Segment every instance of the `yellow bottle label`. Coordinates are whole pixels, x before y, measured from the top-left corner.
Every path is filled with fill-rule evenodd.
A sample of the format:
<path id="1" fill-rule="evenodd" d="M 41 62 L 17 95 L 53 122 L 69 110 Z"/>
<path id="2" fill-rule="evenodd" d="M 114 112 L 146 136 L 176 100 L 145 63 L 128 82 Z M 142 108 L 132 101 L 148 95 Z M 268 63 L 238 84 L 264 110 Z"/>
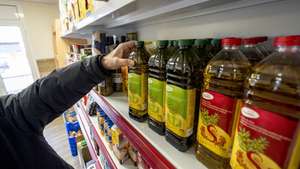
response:
<path id="1" fill-rule="evenodd" d="M 153 78 L 148 78 L 148 114 L 150 117 L 151 118 L 159 122 L 164 122 L 165 120 L 165 107 L 164 109 L 165 103 L 165 96 L 166 82 Z"/>
<path id="2" fill-rule="evenodd" d="M 170 130 L 177 135 L 183 137 L 188 137 L 193 134 L 195 106 L 196 94 L 196 89 L 184 89 L 175 85 L 167 84 L 166 89 L 166 128 Z"/>
<path id="3" fill-rule="evenodd" d="M 142 116 L 148 112 L 141 113 L 147 109 L 147 86 L 147 74 L 144 73 L 140 74 L 133 73 L 129 73 L 128 76 L 128 97 L 129 107 L 133 108 L 139 111 L 141 111 L 139 115 Z"/>
<path id="4" fill-rule="evenodd" d="M 235 107 L 236 101 L 232 98 L 216 92 L 208 90 L 205 90 L 202 94 L 200 106 L 200 113 L 199 117 L 197 135 L 197 139 L 198 143 L 202 145 L 211 151 L 220 156 L 224 158 L 230 158 L 230 152 L 232 144 L 232 134 L 233 136 L 232 130 L 234 121 L 234 117 Z"/>

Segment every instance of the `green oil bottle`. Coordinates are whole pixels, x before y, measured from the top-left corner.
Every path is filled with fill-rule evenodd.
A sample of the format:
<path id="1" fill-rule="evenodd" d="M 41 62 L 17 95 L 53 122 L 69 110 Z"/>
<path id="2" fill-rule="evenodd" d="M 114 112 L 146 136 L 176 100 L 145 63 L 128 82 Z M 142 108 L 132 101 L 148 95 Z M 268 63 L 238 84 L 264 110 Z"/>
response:
<path id="1" fill-rule="evenodd" d="M 134 66 L 129 68 L 128 73 L 128 93 L 129 113 L 130 117 L 140 122 L 146 121 L 147 117 L 147 94 L 148 88 L 147 90 L 148 84 L 148 60 L 150 56 L 150 54 L 145 50 L 143 41 L 138 41 L 136 47 L 137 45 L 137 47 L 136 51 L 131 53 L 129 57 L 131 59 L 135 62 Z"/>

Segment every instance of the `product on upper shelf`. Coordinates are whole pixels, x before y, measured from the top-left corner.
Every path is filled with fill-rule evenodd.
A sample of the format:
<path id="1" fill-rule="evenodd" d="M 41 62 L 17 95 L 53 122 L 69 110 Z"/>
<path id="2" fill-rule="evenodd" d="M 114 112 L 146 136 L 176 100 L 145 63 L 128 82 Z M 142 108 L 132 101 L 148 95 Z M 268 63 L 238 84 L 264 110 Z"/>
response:
<path id="1" fill-rule="evenodd" d="M 157 49 L 155 54 L 151 56 L 148 63 L 149 67 L 148 88 L 148 124 L 150 128 L 156 132 L 161 135 L 164 135 L 165 131 L 165 100 L 166 78 L 166 65 L 169 57 L 167 48 L 168 44 L 168 40 L 160 40 L 162 41 L 158 41 Z"/>
<path id="2" fill-rule="evenodd" d="M 256 66 L 246 81 L 245 88 L 245 94 L 243 102 L 239 110 L 240 114 L 235 135 L 232 154 L 230 163 L 233 169 L 247 168 L 266 169 L 300 169 L 300 132 L 299 128 L 300 120 L 300 92 L 299 88 L 300 84 L 300 36 L 295 36 L 277 37 L 274 41 L 275 51 Z"/>
<path id="3" fill-rule="evenodd" d="M 131 159 L 134 163 L 134 165 L 137 165 L 137 160 L 138 156 L 137 158 L 138 153 L 135 147 L 131 144 L 129 144 L 128 152 Z"/>
<path id="4" fill-rule="evenodd" d="M 129 68 L 128 79 L 128 93 L 129 113 L 130 117 L 136 120 L 141 122 L 146 120 L 147 118 L 147 97 L 148 88 L 147 90 L 148 84 L 147 80 L 148 78 L 148 60 L 150 56 L 148 52 L 145 50 L 143 41 L 138 41 L 136 47 L 137 45 L 137 47 L 136 51 L 132 52 L 129 57 L 131 59 L 135 62 L 135 65 Z"/>
<path id="5" fill-rule="evenodd" d="M 253 66 L 255 65 L 264 58 L 264 56 L 261 51 L 257 48 L 257 44 L 259 43 L 259 39 L 255 37 L 251 37 L 253 38 L 244 38 L 243 41 L 243 47 L 241 49 L 242 53 L 248 58 L 248 60 L 252 65 Z"/>
<path id="6" fill-rule="evenodd" d="M 223 38 L 222 43 L 223 49 L 214 57 L 209 62 L 205 70 L 204 77 L 204 86 L 202 92 L 201 98 L 199 120 L 197 134 L 196 158 L 199 160 L 209 168 L 218 169 L 225 169 L 229 168 L 229 161 L 235 126 L 238 114 L 235 112 L 236 108 L 240 106 L 240 100 L 243 95 L 243 84 L 249 72 L 250 64 L 246 58 L 239 49 L 241 42 L 241 38 Z"/>
<path id="7" fill-rule="evenodd" d="M 100 131 L 101 134 L 104 135 L 104 123 L 106 116 L 105 112 L 99 107 L 97 109 L 97 114 L 98 124 Z"/>
<path id="8" fill-rule="evenodd" d="M 198 118 L 198 114 L 200 95 L 200 90 L 202 82 L 202 75 L 203 70 L 202 65 L 199 58 L 194 51 L 192 47 L 195 40 L 179 40 L 179 49 L 176 54 L 171 57 L 167 63 L 166 67 L 167 75 L 166 98 L 166 118 L 165 122 L 166 128 L 166 140 L 176 148 L 180 151 L 186 151 L 193 143 L 195 139 L 196 126 Z"/>

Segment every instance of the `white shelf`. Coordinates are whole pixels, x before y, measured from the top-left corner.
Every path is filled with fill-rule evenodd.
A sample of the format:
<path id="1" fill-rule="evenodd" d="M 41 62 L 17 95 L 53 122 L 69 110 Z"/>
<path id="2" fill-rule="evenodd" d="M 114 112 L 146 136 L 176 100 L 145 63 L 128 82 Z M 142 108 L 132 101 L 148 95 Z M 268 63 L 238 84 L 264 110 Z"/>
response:
<path id="1" fill-rule="evenodd" d="M 118 160 L 112 150 L 104 137 L 100 134 L 100 130 L 98 126 L 97 117 L 90 117 L 91 121 L 97 132 L 100 138 L 108 152 L 115 164 L 118 169 L 137 169 L 131 161 L 129 158 L 124 164 L 120 164 Z"/>
<path id="2" fill-rule="evenodd" d="M 104 20 L 105 20 L 105 17 L 112 13 L 129 4 L 135 1 L 136 0 L 109 0 L 108 2 L 102 1 L 95 1 L 94 3 L 94 7 L 95 11 L 90 15 L 83 19 L 77 23 L 75 25 L 72 31 L 69 31 L 62 34 L 62 37 L 67 38 L 84 38 L 88 37 L 86 35 L 87 33 L 91 33 L 93 30 L 93 26 L 98 25 L 102 25 Z"/>
<path id="3" fill-rule="evenodd" d="M 111 96 L 105 98 L 120 114 L 122 116 L 139 132 L 141 133 L 143 137 L 149 141 L 161 154 L 177 168 L 180 169 L 184 169 L 188 168 L 195 169 L 204 169 L 208 168 L 206 167 L 200 162 L 196 159 L 195 155 L 195 151 L 194 147 L 192 147 L 186 152 L 181 152 L 176 149 L 165 140 L 164 136 L 161 136 L 156 133 L 149 128 L 146 122 L 142 123 L 136 121 L 130 118 L 128 114 L 128 105 L 127 96 L 126 96 L 122 93 L 115 93 Z M 94 96 L 95 98 L 95 95 L 91 95 Z"/>

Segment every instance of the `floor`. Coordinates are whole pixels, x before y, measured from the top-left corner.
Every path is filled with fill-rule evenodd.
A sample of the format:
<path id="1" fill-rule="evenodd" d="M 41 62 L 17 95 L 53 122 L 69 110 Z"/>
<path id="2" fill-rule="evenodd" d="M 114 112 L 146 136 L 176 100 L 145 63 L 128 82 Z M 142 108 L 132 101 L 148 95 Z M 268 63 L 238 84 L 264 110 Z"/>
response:
<path id="1" fill-rule="evenodd" d="M 64 124 L 63 118 L 61 117 L 59 117 L 48 125 L 45 129 L 44 131 L 44 135 L 46 138 L 46 139 L 48 142 L 59 155 L 66 161 L 76 169 L 80 169 L 79 160 L 75 157 L 72 156 L 69 149 L 69 146 L 67 138 L 66 131 Z"/>

